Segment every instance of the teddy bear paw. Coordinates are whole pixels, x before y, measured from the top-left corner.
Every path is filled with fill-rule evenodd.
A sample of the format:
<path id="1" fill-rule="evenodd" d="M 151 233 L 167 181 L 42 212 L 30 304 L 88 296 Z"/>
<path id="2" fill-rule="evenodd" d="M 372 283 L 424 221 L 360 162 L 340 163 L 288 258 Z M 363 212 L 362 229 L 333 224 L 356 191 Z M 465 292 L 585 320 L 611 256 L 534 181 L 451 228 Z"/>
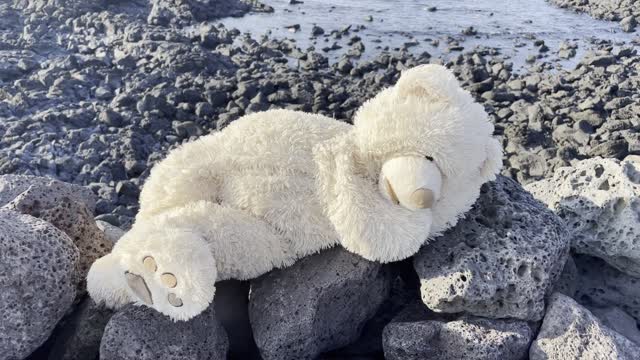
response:
<path id="1" fill-rule="evenodd" d="M 158 265 L 155 258 L 151 256 L 147 256 L 141 261 L 146 274 L 136 274 L 129 271 L 125 271 L 125 277 L 128 286 L 141 301 L 150 306 L 154 306 L 154 293 L 159 294 L 163 294 L 168 292 L 166 301 L 171 305 L 175 307 L 180 307 L 184 304 L 181 298 L 170 290 L 177 287 L 178 283 L 178 278 L 173 273 L 165 272 L 161 274 L 157 275 Z"/>

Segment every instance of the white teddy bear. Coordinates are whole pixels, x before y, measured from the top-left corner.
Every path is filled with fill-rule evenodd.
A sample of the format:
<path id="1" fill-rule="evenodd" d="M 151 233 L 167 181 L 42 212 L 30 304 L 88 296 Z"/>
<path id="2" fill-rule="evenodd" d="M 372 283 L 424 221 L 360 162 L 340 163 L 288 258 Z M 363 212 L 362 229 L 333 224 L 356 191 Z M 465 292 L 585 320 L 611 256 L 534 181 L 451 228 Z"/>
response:
<path id="1" fill-rule="evenodd" d="M 494 179 L 502 164 L 502 147 L 492 136 L 493 128 L 482 106 L 476 103 L 446 68 L 436 65 L 422 65 L 403 72 L 397 84 L 363 104 L 351 125 L 323 116 L 286 110 L 272 110 L 244 116 L 221 131 L 201 138 L 175 150 L 153 168 L 140 196 L 140 211 L 131 229 L 117 243 L 111 253 L 97 260 L 88 273 L 88 291 L 95 301 L 116 308 L 130 302 L 147 305 L 175 320 L 188 320 L 205 310 L 213 300 L 216 281 L 228 279 L 252 279 L 273 269 L 289 266 L 302 257 L 339 244 L 369 260 L 383 262 L 397 261 L 414 255 L 424 243 L 455 224 L 477 199 L 481 184 Z"/>

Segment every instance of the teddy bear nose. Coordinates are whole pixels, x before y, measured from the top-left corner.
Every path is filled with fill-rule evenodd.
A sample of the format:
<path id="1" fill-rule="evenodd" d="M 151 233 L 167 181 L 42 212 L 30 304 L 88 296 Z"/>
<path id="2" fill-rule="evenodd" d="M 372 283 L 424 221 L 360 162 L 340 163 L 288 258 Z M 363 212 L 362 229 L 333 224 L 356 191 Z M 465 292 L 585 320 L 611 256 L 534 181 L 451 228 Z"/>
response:
<path id="1" fill-rule="evenodd" d="M 435 198 L 434 193 L 432 190 L 425 188 L 420 188 L 413 192 L 410 197 L 410 200 L 413 205 L 420 209 L 432 208 Z"/>
<path id="2" fill-rule="evenodd" d="M 139 298 L 147 304 L 152 305 L 153 303 L 151 293 L 143 277 L 139 275 L 131 273 L 127 271 L 125 273 L 125 277 L 128 285 L 134 292 Z"/>

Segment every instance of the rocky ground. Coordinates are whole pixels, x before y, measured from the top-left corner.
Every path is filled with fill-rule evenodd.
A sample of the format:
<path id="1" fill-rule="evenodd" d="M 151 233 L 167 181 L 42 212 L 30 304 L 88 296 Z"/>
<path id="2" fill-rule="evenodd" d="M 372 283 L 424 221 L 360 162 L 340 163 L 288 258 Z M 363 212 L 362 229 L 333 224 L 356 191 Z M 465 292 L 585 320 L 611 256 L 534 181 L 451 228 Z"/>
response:
<path id="1" fill-rule="evenodd" d="M 626 32 L 634 32 L 640 19 L 640 7 L 635 0 L 547 0 L 564 8 L 573 9 L 577 11 L 590 13 L 588 14 L 599 19 L 604 19 L 612 21 L 619 21 L 622 29 Z"/>
<path id="2" fill-rule="evenodd" d="M 109 1 L 57 0 L 17 0 L 0 4 L 0 175 L 0 213 L 0 319 L 0 359 L 74 359 L 239 358 L 290 359 L 311 358 L 424 359 L 436 352 L 444 359 L 578 359 L 587 352 L 595 359 L 640 359 L 640 305 L 638 234 L 640 229 L 640 106 L 636 89 L 640 84 L 640 59 L 633 43 L 617 44 L 597 40 L 575 69 L 557 69 L 552 61 L 576 57 L 576 48 L 571 40 L 552 50 L 540 38 L 531 40 L 538 49 L 528 57 L 528 69 L 518 72 L 495 48 L 466 49 L 456 40 L 448 39 L 449 57 L 436 59 L 427 53 L 411 53 L 411 44 L 359 60 L 365 50 L 356 28 L 309 29 L 309 35 L 341 44 L 343 56 L 331 62 L 324 51 L 297 48 L 295 42 L 264 37 L 256 39 L 210 21 L 223 16 L 240 16 L 248 11 L 270 11 L 266 5 L 230 1 L 196 0 Z M 128 307 L 116 313 L 97 307 L 85 295 L 83 280 L 90 262 L 108 251 L 136 214 L 139 190 L 154 163 L 180 143 L 222 128 L 244 114 L 271 108 L 288 108 L 325 114 L 347 122 L 361 103 L 395 81 L 403 69 L 427 62 L 445 63 L 488 111 L 506 150 L 503 177 L 483 188 L 482 196 L 466 219 L 408 261 L 381 267 L 336 248 L 304 260 L 286 270 L 275 271 L 252 282 L 220 282 L 215 306 L 191 322 L 175 325 L 147 308 Z M 350 277 L 336 275 L 348 267 Z"/>

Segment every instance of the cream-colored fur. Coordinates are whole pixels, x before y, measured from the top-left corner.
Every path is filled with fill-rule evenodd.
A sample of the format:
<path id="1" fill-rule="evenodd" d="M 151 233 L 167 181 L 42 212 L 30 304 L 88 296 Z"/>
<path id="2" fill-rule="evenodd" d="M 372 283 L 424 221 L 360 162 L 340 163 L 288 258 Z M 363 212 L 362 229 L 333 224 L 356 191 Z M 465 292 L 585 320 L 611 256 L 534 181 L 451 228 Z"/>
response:
<path id="1" fill-rule="evenodd" d="M 492 136 L 493 129 L 484 111 L 458 83 L 449 71 L 438 65 L 423 65 L 404 72 L 396 85 L 383 91 L 363 105 L 357 113 L 353 126 L 323 116 L 284 110 L 274 110 L 248 115 L 232 123 L 221 132 L 202 137 L 175 150 L 153 168 L 141 194 L 140 211 L 131 230 L 121 238 L 110 254 L 96 261 L 88 274 L 88 291 L 95 300 L 114 308 L 130 302 L 144 303 L 126 283 L 124 272 L 142 276 L 154 304 L 146 304 L 176 320 L 186 320 L 203 311 L 214 298 L 214 282 L 226 279 L 251 279 L 276 268 L 288 266 L 300 258 L 338 244 L 370 260 L 384 262 L 400 260 L 412 256 L 425 242 L 455 224 L 474 202 L 483 183 L 494 178 L 501 166 L 502 148 Z M 178 285 L 170 289 L 161 282 L 162 273 L 174 274 Z M 158 268 L 153 272 L 143 266 L 143 258 L 154 257 Z M 169 294 L 180 299 L 183 306 L 176 307 L 167 302 Z"/>

